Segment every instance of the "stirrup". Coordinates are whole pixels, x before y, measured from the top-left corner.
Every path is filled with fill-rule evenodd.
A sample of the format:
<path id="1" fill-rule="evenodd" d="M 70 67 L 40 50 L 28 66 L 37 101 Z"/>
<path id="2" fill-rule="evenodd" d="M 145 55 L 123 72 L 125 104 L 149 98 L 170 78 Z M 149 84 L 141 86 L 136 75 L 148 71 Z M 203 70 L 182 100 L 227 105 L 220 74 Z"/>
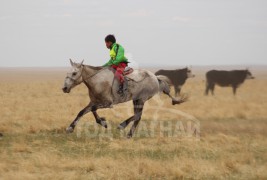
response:
<path id="1" fill-rule="evenodd" d="M 125 80 L 123 84 L 123 91 L 125 92 L 128 88 L 128 79 L 126 77 Z"/>
<path id="2" fill-rule="evenodd" d="M 122 90 L 124 90 L 123 85 L 124 84 L 120 85 L 118 90 L 117 91 L 118 94 L 123 94 L 124 91 Z"/>

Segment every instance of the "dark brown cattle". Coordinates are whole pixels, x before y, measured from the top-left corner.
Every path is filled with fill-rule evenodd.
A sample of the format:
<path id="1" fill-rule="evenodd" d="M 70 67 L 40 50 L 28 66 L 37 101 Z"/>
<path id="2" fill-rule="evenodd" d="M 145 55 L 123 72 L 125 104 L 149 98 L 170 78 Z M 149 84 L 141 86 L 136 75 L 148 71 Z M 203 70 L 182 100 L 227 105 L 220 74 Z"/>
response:
<path id="1" fill-rule="evenodd" d="M 170 80 L 173 86 L 174 86 L 175 92 L 175 96 L 177 96 L 177 94 L 180 94 L 181 88 L 184 83 L 185 83 L 187 78 L 194 77 L 194 76 L 189 68 L 182 68 L 184 69 L 168 70 L 160 70 L 155 73 L 155 75 L 162 75 L 167 76 Z"/>
<path id="2" fill-rule="evenodd" d="M 246 79 L 254 79 L 254 78 L 249 70 L 234 70 L 230 71 L 216 70 L 211 70 L 206 73 L 206 89 L 205 93 L 207 96 L 210 90 L 213 96 L 214 94 L 214 90 L 215 84 L 220 85 L 218 86 L 225 87 L 230 86 L 233 88 L 233 92 L 234 96 L 236 94 L 236 90 L 245 80 Z"/>

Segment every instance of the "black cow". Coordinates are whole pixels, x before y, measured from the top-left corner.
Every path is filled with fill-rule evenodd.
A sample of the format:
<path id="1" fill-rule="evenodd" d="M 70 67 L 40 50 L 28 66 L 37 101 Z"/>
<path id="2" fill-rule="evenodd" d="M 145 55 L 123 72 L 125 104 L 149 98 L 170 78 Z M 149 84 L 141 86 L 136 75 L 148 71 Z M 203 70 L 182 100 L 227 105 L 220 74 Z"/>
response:
<path id="1" fill-rule="evenodd" d="M 177 96 L 177 94 L 180 94 L 181 88 L 182 86 L 185 82 L 187 78 L 194 77 L 194 76 L 189 68 L 182 68 L 184 69 L 168 70 L 160 70 L 155 73 L 155 75 L 162 75 L 167 76 L 170 80 L 172 84 L 170 85 L 173 85 L 175 90 L 175 96 Z"/>
<path id="2" fill-rule="evenodd" d="M 211 70 L 206 73 L 206 89 L 205 94 L 208 95 L 210 89 L 213 96 L 214 94 L 214 90 L 215 84 L 216 84 L 223 87 L 232 86 L 234 95 L 236 94 L 236 90 L 245 80 L 246 79 L 254 79 L 254 78 L 249 70 L 238 70 L 226 71 L 220 70 L 222 71 L 215 70 Z"/>

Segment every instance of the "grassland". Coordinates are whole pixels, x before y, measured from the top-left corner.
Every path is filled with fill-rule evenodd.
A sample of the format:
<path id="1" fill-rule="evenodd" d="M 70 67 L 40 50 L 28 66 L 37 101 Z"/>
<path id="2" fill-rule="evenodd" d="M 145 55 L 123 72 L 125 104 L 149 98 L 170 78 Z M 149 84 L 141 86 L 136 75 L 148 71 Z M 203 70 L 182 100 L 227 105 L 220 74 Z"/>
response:
<path id="1" fill-rule="evenodd" d="M 145 107 L 141 125 L 137 131 L 138 135 L 131 139 L 126 139 L 124 133 L 116 129 L 117 125 L 132 114 L 132 103 L 121 104 L 111 109 L 99 110 L 99 114 L 107 119 L 109 129 L 105 130 L 97 126 L 99 133 L 93 136 L 91 132 L 96 130 L 93 126 L 95 121 L 91 113 L 84 116 L 73 134 L 66 134 L 65 129 L 89 100 L 86 87 L 82 85 L 76 88 L 69 94 L 62 93 L 61 88 L 67 69 L 1 69 L 0 74 L 0 131 L 3 135 L 0 139 L 0 179 L 267 179 L 267 71 L 254 71 L 255 80 L 247 80 L 238 90 L 235 98 L 230 88 L 215 88 L 215 97 L 203 95 L 205 86 L 203 70 L 195 71 L 196 78 L 188 80 L 182 91 L 190 96 L 189 101 L 181 105 L 172 106 L 169 99 L 161 95 L 150 100 Z M 155 134 L 151 136 L 151 123 L 155 121 L 170 123 L 174 124 L 178 121 L 185 122 L 185 114 L 195 117 L 200 125 L 200 138 L 183 136 L 175 137 L 171 135 L 161 134 L 159 125 L 155 130 Z M 101 137 L 101 133 L 112 135 L 107 137 Z M 174 114 L 165 109 L 173 109 Z M 148 130 L 148 132 L 139 129 Z"/>

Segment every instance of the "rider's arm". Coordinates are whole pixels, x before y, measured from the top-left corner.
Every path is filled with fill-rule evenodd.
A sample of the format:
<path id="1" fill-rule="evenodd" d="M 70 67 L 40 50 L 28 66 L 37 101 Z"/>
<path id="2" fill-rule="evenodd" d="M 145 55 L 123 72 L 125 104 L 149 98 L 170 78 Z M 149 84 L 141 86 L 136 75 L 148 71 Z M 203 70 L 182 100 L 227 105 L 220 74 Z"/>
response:
<path id="1" fill-rule="evenodd" d="M 113 61 L 111 58 L 108 62 L 103 65 L 104 67 L 112 65 L 113 64 L 112 60 Z"/>

